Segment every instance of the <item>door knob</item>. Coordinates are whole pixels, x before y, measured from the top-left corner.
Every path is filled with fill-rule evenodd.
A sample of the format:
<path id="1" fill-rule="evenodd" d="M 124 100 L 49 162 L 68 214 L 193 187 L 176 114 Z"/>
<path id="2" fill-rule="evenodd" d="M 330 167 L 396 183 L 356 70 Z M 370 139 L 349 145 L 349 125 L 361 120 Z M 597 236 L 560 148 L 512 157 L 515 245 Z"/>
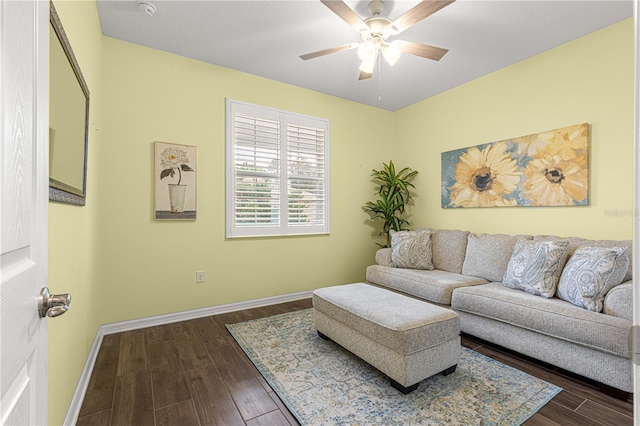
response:
<path id="1" fill-rule="evenodd" d="M 42 318 L 46 316 L 52 318 L 62 315 L 70 308 L 71 298 L 71 294 L 50 294 L 48 287 L 42 287 L 38 300 L 38 308 L 39 316 Z"/>

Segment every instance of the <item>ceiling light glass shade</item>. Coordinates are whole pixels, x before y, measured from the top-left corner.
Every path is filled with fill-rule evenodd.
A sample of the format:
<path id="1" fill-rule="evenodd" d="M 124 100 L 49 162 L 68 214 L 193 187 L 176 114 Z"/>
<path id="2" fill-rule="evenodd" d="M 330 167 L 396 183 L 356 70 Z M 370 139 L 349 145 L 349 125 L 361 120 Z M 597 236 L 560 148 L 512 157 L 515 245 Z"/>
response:
<path id="1" fill-rule="evenodd" d="M 368 41 L 361 44 L 358 49 L 358 54 L 359 58 L 365 61 L 372 59 L 373 58 L 374 60 L 377 55 L 377 49 L 374 43 Z"/>
<path id="2" fill-rule="evenodd" d="M 400 42 L 397 40 L 388 45 L 383 45 L 381 48 L 384 57 L 387 62 L 392 66 L 398 61 L 401 55 L 401 51 L 399 49 Z"/>
<path id="3" fill-rule="evenodd" d="M 370 74 L 372 74 L 375 66 L 377 55 L 374 55 L 371 59 L 367 59 L 363 60 L 363 61 L 359 68 L 361 71 Z"/>

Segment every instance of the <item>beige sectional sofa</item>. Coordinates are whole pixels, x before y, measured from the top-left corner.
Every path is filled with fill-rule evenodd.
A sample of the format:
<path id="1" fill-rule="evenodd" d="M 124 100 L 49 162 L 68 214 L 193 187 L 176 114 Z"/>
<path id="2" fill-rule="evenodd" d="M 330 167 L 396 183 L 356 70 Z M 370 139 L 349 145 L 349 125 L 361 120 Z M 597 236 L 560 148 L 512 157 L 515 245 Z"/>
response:
<path id="1" fill-rule="evenodd" d="M 392 267 L 392 248 L 382 249 L 376 253 L 376 264 L 367 267 L 366 278 L 369 283 L 404 293 L 435 304 L 452 308 L 459 314 L 461 331 L 564 369 L 625 392 L 633 392 L 632 366 L 626 341 L 632 324 L 631 240 L 590 240 L 574 237 L 566 238 L 544 235 L 473 234 L 467 231 L 429 229 L 433 270 Z M 514 247 L 522 247 L 522 241 L 547 242 L 559 242 L 566 250 L 566 260 L 560 263 L 559 268 L 568 268 L 572 257 L 580 249 L 573 262 L 577 264 L 579 255 L 599 247 L 610 248 L 622 247 L 629 264 L 622 263 L 618 281 L 623 282 L 607 291 L 600 313 L 555 296 L 549 298 L 505 286 L 503 279 L 514 254 Z"/>

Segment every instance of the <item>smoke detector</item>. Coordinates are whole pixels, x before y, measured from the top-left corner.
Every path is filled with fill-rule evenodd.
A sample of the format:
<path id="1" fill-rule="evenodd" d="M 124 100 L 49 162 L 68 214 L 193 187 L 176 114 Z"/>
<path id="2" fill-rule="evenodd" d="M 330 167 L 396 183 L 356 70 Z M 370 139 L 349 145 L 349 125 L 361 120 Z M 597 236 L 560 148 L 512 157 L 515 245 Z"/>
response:
<path id="1" fill-rule="evenodd" d="M 142 12 L 146 13 L 147 15 L 152 16 L 154 15 L 156 11 L 156 6 L 149 2 L 138 2 L 138 9 Z"/>

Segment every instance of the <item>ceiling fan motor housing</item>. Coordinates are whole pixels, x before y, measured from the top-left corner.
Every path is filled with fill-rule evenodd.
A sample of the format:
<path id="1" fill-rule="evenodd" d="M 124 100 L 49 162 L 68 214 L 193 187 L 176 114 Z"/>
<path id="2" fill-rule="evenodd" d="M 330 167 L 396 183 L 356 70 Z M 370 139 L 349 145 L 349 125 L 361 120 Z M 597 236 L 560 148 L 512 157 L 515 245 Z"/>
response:
<path id="1" fill-rule="evenodd" d="M 385 39 L 389 36 L 392 32 L 391 20 L 387 18 L 383 17 L 372 17 L 368 18 L 364 21 L 370 29 L 370 35 L 378 35 Z M 369 31 L 365 31 L 366 34 Z"/>

